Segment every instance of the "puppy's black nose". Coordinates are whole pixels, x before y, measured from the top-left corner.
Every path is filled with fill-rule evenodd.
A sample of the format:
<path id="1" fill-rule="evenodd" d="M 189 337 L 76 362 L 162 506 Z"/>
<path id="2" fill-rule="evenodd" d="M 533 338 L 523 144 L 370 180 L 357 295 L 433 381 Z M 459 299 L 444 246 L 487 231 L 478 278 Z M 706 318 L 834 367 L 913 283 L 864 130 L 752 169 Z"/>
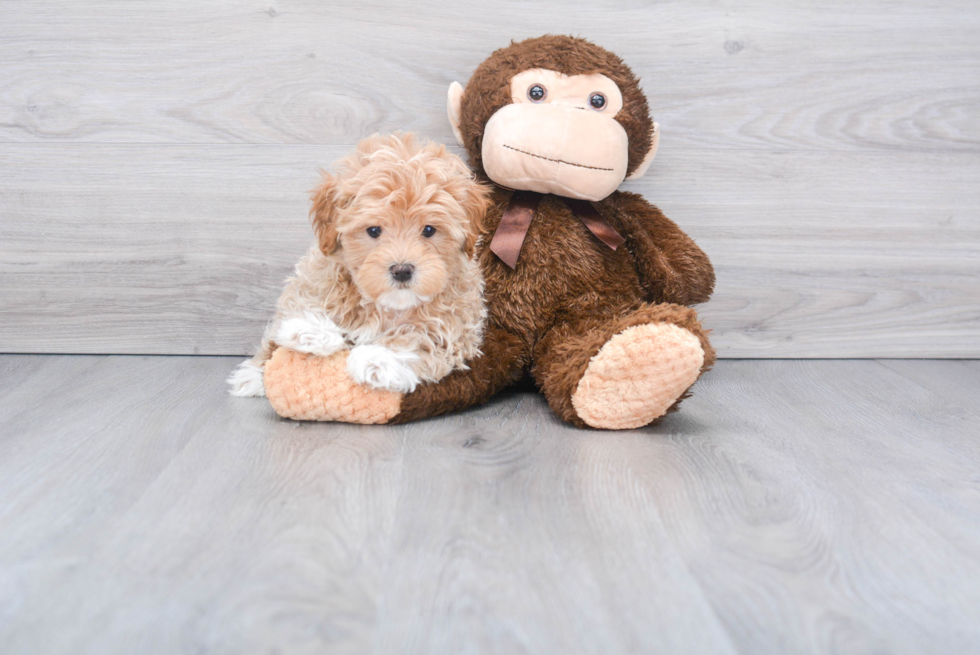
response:
<path id="1" fill-rule="evenodd" d="M 392 278 L 398 282 L 403 283 L 409 281 L 413 275 L 414 267 L 412 264 L 396 264 L 391 266 L 389 270 Z"/>

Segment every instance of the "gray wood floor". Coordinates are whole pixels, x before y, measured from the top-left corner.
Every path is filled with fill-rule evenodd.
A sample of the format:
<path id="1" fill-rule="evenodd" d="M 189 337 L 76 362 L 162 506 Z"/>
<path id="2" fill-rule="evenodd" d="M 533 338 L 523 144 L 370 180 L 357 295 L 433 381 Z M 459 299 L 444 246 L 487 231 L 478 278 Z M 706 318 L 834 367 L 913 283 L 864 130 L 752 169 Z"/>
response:
<path id="1" fill-rule="evenodd" d="M 640 77 L 664 136 L 657 159 L 645 179 L 625 185 L 661 207 L 705 248 L 718 269 L 718 292 L 701 310 L 721 357 L 980 357 L 980 183 L 980 4 L 975 0 L 822 0 L 668 0 L 629 2 L 607 0 L 350 2 L 306 0 L 109 2 L 41 1 L 0 4 L 0 352 L 247 354 L 255 347 L 287 273 L 311 240 L 306 192 L 316 181 L 316 166 L 327 166 L 370 132 L 409 129 L 452 144 L 444 103 L 450 82 L 466 82 L 476 65 L 508 41 L 552 32 L 583 35 L 621 55 Z"/>
<path id="2" fill-rule="evenodd" d="M 4 654 L 83 653 L 749 653 L 978 653 L 980 643 L 980 361 L 721 361 L 680 412 L 652 429 L 619 433 L 584 432 L 558 424 L 537 395 L 516 392 L 480 409 L 399 428 L 304 424 L 277 420 L 264 400 L 228 398 L 222 380 L 236 360 L 216 357 L 0 356 L 0 649 Z"/>

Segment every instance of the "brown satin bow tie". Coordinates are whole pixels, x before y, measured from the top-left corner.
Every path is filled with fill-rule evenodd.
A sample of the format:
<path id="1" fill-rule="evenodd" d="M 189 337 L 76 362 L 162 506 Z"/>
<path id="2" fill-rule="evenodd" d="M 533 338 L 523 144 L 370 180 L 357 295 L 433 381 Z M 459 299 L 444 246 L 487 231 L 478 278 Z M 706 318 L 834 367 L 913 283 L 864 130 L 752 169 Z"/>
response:
<path id="1" fill-rule="evenodd" d="M 530 191 L 515 191 L 504 213 L 491 241 L 490 250 L 513 270 L 516 266 L 524 240 L 543 194 Z M 599 213 L 589 201 L 560 197 L 569 208 L 597 238 L 614 251 L 624 243 L 624 239 Z"/>

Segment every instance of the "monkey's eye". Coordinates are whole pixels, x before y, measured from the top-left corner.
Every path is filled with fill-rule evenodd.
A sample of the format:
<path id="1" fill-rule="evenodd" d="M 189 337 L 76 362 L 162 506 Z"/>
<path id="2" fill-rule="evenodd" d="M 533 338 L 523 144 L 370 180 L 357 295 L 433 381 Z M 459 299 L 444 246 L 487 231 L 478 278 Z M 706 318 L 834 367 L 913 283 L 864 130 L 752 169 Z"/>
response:
<path id="1" fill-rule="evenodd" d="M 591 107 L 597 110 L 601 110 L 605 107 L 606 103 L 606 99 L 604 95 L 600 93 L 592 93 L 589 100 Z"/>
<path id="2" fill-rule="evenodd" d="M 366 233 L 373 239 L 379 238 L 382 232 L 381 228 L 377 226 L 374 226 L 367 228 Z"/>
<path id="3" fill-rule="evenodd" d="M 436 228 L 430 225 L 426 225 L 422 231 L 422 235 L 427 238 L 432 237 L 436 232 Z"/>
<path id="4" fill-rule="evenodd" d="M 527 94 L 529 99 L 533 102 L 541 102 L 546 96 L 546 90 L 541 84 L 535 84 L 529 87 Z"/>

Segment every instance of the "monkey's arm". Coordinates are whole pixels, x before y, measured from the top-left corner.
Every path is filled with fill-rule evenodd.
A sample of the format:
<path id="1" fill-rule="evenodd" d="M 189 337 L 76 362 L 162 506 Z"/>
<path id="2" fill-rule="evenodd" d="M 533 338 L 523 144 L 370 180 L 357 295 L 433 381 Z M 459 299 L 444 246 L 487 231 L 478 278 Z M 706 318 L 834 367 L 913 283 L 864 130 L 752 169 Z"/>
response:
<path id="1" fill-rule="evenodd" d="M 688 306 L 707 301 L 713 291 L 715 280 L 714 270 L 706 254 L 697 246 L 695 242 L 657 208 L 638 195 L 619 191 L 607 200 L 616 218 L 617 228 L 626 240 L 625 245 L 635 260 L 641 283 L 650 295 L 650 300 Z"/>
<path id="2" fill-rule="evenodd" d="M 399 413 L 389 422 L 400 423 L 443 414 L 486 402 L 499 391 L 519 381 L 527 364 L 527 350 L 523 342 L 516 335 L 495 327 L 488 327 L 482 349 L 482 355 L 469 362 L 469 370 L 456 370 L 438 382 L 421 385 L 413 392 L 402 397 Z"/>
<path id="3" fill-rule="evenodd" d="M 399 423 L 442 414 L 485 402 L 498 391 L 520 379 L 527 364 L 527 348 L 519 338 L 503 330 L 491 328 L 486 333 L 482 355 L 469 363 L 469 370 L 453 372 L 439 382 L 421 385 L 408 395 L 373 388 L 355 383 L 349 373 L 347 363 L 348 351 L 342 351 L 329 357 L 312 356 L 283 348 L 277 349 L 265 366 L 265 392 L 272 406 L 281 417 L 301 420 L 334 421 L 366 424 Z"/>

